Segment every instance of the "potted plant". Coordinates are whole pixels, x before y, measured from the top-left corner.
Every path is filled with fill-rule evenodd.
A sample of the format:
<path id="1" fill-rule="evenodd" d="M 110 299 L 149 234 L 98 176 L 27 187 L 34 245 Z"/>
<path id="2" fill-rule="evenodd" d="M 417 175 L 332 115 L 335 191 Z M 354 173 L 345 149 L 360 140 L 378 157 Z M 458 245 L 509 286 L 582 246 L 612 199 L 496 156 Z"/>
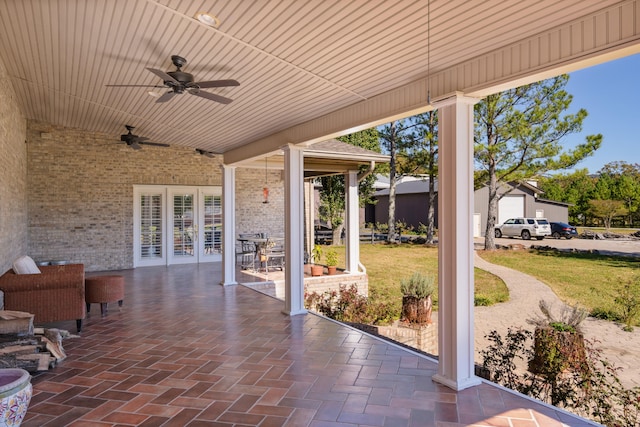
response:
<path id="1" fill-rule="evenodd" d="M 327 267 L 328 273 L 329 275 L 333 275 L 337 273 L 338 254 L 336 249 L 332 247 L 327 249 L 325 255 L 325 259 Z"/>
<path id="2" fill-rule="evenodd" d="M 311 276 L 321 276 L 323 273 L 323 269 L 324 269 L 322 265 L 315 263 L 320 261 L 322 257 L 323 251 L 321 245 L 315 244 L 311 252 Z"/>
<path id="3" fill-rule="evenodd" d="M 553 384 L 560 375 L 567 371 L 574 371 L 582 369 L 585 365 L 586 353 L 583 334 L 580 328 L 580 324 L 586 317 L 588 313 L 585 309 L 575 306 L 564 306 L 558 318 L 553 315 L 547 301 L 541 300 L 538 304 L 543 315 L 533 319 L 528 319 L 529 323 L 535 325 L 534 338 L 534 354 L 529 363 L 529 370 L 533 373 L 541 375 L 546 378 Z"/>
<path id="4" fill-rule="evenodd" d="M 412 276 L 408 278 L 401 279 L 401 291 L 403 295 L 402 304 L 402 320 L 409 323 L 416 324 L 430 324 L 432 321 L 431 317 L 432 313 L 432 300 L 431 296 L 435 290 L 435 278 L 431 275 L 427 276 L 415 271 Z"/>

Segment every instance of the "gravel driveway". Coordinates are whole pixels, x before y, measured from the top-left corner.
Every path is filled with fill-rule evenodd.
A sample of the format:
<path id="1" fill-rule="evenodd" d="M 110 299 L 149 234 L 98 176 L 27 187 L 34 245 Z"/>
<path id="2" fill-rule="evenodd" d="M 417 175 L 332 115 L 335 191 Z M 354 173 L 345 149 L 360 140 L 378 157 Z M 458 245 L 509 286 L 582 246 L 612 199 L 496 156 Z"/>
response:
<path id="1" fill-rule="evenodd" d="M 640 240 L 622 239 L 613 239 L 597 240 L 574 238 L 569 240 L 563 239 L 546 238 L 542 240 L 523 240 L 519 238 L 495 238 L 496 244 L 502 246 L 523 245 L 524 247 L 539 246 L 545 246 L 565 250 L 575 249 L 578 250 L 596 250 L 602 253 L 607 253 L 615 255 L 640 257 Z M 474 238 L 476 248 L 484 248 L 484 238 Z"/>

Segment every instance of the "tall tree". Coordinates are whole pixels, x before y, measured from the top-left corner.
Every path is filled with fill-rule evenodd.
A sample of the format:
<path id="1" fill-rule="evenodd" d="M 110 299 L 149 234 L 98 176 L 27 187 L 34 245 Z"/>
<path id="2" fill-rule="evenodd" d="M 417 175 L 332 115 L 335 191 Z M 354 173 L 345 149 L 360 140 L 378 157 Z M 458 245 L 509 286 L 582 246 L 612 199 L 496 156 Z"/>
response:
<path id="1" fill-rule="evenodd" d="M 623 201 L 627 209 L 629 226 L 633 226 L 633 219 L 640 207 L 640 164 L 630 164 L 623 161 L 607 163 L 599 172 L 600 178 L 607 181 L 610 185 L 610 195 L 613 199 Z"/>
<path id="2" fill-rule="evenodd" d="M 390 157 L 389 170 L 389 186 L 388 209 L 388 224 L 387 242 L 392 243 L 396 242 L 396 231 L 395 226 L 396 222 L 395 213 L 395 203 L 396 187 L 398 180 L 402 174 L 398 171 L 398 158 L 400 149 L 404 145 L 403 141 L 405 129 L 405 121 L 393 121 L 382 128 L 379 134 L 383 145 Z"/>
<path id="3" fill-rule="evenodd" d="M 571 173 L 554 175 L 541 179 L 540 183 L 540 187 L 545 193 L 545 198 L 558 201 L 569 203 L 569 222 L 574 224 L 587 225 L 591 216 L 591 211 L 589 202 L 593 197 L 595 186 L 597 179 L 591 176 L 587 169 L 579 169 Z"/>
<path id="4" fill-rule="evenodd" d="M 345 184 L 343 175 L 334 175 L 320 178 L 321 184 L 319 213 L 320 218 L 330 223 L 332 230 L 332 239 L 334 243 L 340 242 L 344 224 L 345 202 Z M 372 128 L 337 138 L 341 141 L 373 151 L 379 152 L 381 151 L 377 128 Z M 373 185 L 375 178 L 374 174 L 372 173 L 362 179 L 359 183 L 359 202 L 362 207 L 365 203 L 373 203 Z M 364 172 L 369 166 L 363 166 L 360 171 Z M 376 166 L 377 171 L 381 166 Z"/>
<path id="5" fill-rule="evenodd" d="M 390 179 L 388 218 L 388 242 L 396 242 L 396 220 L 395 209 L 396 185 L 403 176 L 418 175 L 428 175 L 429 194 L 429 203 L 425 208 L 427 212 L 427 243 L 432 243 L 434 239 L 435 219 L 435 183 L 437 175 L 437 111 L 426 112 L 398 121 L 394 121 L 383 127 L 380 133 L 381 140 L 391 159 L 389 167 L 389 181 Z"/>
<path id="6" fill-rule="evenodd" d="M 598 149 L 602 139 L 602 135 L 588 135 L 584 144 L 580 144 L 571 150 L 564 150 L 560 143 L 564 136 L 580 131 L 587 112 L 583 108 L 575 114 L 563 114 L 570 106 L 573 97 L 564 90 L 569 77 L 565 74 L 557 77 L 491 95 L 475 106 L 475 161 L 478 168 L 483 170 L 480 175 L 486 178 L 489 191 L 489 201 L 485 239 L 485 249 L 495 249 L 494 230 L 496 224 L 498 203 L 501 196 L 498 192 L 500 185 L 512 182 L 519 182 L 540 176 L 549 171 L 571 168 Z"/>
<path id="7" fill-rule="evenodd" d="M 426 174 L 428 177 L 428 194 L 426 243 L 431 245 L 434 241 L 435 229 L 435 205 L 436 193 L 435 184 L 438 173 L 437 159 L 438 153 L 438 147 L 437 130 L 438 122 L 437 110 L 413 116 L 409 119 L 412 124 L 409 128 L 410 132 L 408 144 L 406 150 L 405 169 L 418 173 Z"/>

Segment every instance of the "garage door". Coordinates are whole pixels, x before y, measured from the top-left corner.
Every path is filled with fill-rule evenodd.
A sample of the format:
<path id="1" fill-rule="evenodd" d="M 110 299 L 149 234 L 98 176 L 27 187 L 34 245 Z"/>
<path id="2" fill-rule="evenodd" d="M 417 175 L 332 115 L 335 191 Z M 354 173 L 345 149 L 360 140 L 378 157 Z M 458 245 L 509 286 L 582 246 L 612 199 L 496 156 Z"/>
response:
<path id="1" fill-rule="evenodd" d="M 502 197 L 499 201 L 498 210 L 498 224 L 502 224 L 506 220 L 510 218 L 517 217 L 524 217 L 524 209 L 525 205 L 524 200 L 524 195 L 510 195 Z"/>

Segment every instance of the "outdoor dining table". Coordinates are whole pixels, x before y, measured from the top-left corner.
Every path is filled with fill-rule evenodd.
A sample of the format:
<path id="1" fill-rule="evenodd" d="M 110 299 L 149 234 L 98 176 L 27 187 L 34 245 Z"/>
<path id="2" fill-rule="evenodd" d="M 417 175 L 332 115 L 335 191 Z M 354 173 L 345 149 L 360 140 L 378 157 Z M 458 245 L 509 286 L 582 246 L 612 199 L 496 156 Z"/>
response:
<path id="1" fill-rule="evenodd" d="M 265 272 L 268 274 L 269 246 L 270 243 L 276 244 L 278 242 L 283 242 L 285 237 L 240 237 L 237 241 L 244 242 L 250 242 L 254 244 L 256 249 L 256 257 L 258 261 L 260 266 L 258 269 L 258 272 L 260 270 L 262 265 L 264 265 Z"/>

